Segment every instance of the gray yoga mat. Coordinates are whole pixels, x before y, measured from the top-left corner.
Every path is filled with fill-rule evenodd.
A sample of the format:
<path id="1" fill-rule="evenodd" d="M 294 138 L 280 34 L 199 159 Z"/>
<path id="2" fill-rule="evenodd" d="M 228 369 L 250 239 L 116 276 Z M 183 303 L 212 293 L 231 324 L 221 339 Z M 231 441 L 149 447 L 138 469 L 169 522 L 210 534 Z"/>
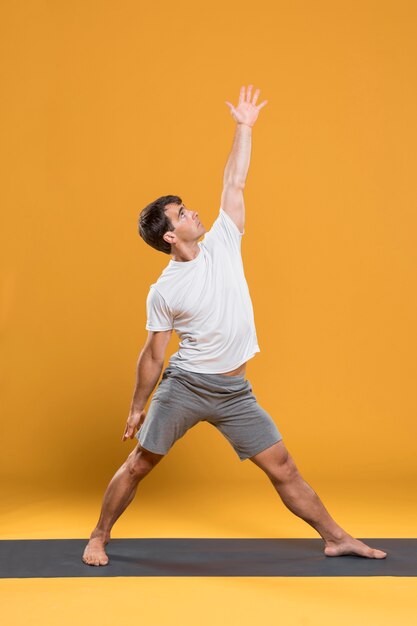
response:
<path id="1" fill-rule="evenodd" d="M 417 575 L 417 538 L 378 538 L 360 539 L 372 547 L 388 552 L 386 559 L 371 559 L 350 555 L 338 557 L 327 557 L 323 551 L 324 543 L 322 539 L 284 539 L 278 538 L 256 539 L 204 538 L 132 538 L 128 539 L 112 539 L 107 546 L 107 553 L 110 560 L 108 566 L 88 566 L 81 559 L 87 539 L 15 540 L 0 540 L 0 578 L 101 577 L 136 576 L 270 576 L 290 577 L 377 576 L 398 576 L 409 577 Z"/>

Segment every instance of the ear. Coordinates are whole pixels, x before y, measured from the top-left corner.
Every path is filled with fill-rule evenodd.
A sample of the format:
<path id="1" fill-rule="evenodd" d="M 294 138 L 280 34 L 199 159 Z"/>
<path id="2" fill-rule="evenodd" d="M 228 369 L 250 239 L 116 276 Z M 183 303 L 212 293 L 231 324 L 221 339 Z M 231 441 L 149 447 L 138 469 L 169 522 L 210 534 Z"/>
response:
<path id="1" fill-rule="evenodd" d="M 168 244 L 172 245 L 176 240 L 176 236 L 173 232 L 169 231 L 168 230 L 165 234 L 164 232 L 163 238 Z"/>

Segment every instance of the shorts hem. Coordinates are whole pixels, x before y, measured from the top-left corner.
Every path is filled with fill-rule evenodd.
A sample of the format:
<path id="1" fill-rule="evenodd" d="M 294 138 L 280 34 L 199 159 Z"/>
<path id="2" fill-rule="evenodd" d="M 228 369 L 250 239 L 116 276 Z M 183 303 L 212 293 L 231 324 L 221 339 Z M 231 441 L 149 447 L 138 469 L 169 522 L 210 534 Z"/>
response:
<path id="1" fill-rule="evenodd" d="M 246 460 L 267 449 L 273 445 L 274 445 L 283 439 L 283 437 L 281 437 L 273 443 L 266 445 L 263 446 L 255 452 L 252 453 L 243 457 L 239 456 L 240 461 L 242 461 Z"/>
<path id="2" fill-rule="evenodd" d="M 142 444 L 138 436 L 137 438 L 138 442 L 143 449 L 154 454 L 165 455 L 166 455 L 169 450 L 167 451 L 162 452 L 157 450 L 153 450 L 149 448 L 146 444 Z"/>

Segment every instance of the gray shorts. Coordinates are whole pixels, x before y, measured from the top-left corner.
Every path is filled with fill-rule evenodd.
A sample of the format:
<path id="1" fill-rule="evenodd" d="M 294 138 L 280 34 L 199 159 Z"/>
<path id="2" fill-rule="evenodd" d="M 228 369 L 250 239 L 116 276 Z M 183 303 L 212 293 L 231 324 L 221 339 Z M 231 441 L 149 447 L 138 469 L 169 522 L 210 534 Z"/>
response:
<path id="1" fill-rule="evenodd" d="M 135 436 L 143 448 L 158 454 L 166 454 L 177 440 L 183 436 L 190 428 L 202 421 L 208 422 L 217 428 L 231 444 L 242 461 L 260 452 L 281 440 L 282 437 L 270 415 L 260 406 L 252 392 L 251 382 L 242 376 L 229 376 L 221 374 L 206 374 L 186 371 L 170 364 L 164 371 L 161 379 L 153 395 L 144 421 Z"/>

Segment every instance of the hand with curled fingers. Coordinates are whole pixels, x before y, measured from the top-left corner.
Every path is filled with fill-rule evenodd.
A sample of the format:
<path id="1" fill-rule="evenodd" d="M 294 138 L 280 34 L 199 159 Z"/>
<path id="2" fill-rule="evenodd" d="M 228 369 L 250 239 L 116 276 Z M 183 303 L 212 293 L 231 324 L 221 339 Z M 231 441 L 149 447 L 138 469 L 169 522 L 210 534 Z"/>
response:
<path id="1" fill-rule="evenodd" d="M 142 424 L 146 416 L 146 410 L 132 410 L 129 415 L 126 424 L 125 430 L 122 438 L 122 442 L 129 438 L 133 439 L 136 430 L 138 430 Z"/>

